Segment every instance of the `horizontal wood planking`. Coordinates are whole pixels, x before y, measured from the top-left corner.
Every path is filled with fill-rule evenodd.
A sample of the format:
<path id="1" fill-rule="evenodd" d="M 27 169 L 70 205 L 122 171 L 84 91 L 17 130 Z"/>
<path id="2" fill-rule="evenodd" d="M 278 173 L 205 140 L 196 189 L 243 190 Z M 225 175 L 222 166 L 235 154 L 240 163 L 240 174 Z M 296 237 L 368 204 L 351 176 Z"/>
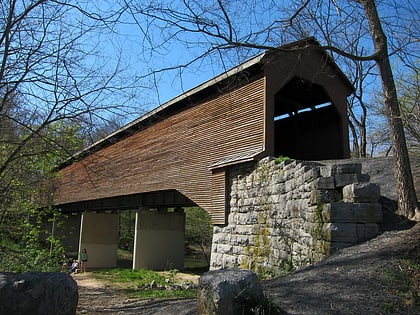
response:
<path id="1" fill-rule="evenodd" d="M 225 209 L 226 203 L 226 171 L 224 170 L 213 173 L 212 178 L 211 190 L 212 198 L 212 205 L 211 214 L 212 220 L 214 224 L 226 224 L 226 218 L 227 214 Z"/>
<path id="2" fill-rule="evenodd" d="M 264 147 L 264 113 L 265 109 L 264 98 L 264 78 L 260 78 L 237 89 L 188 108 L 164 119 L 124 139 L 64 168 L 61 173 L 56 199 L 57 204 L 154 191 L 176 189 L 208 212 L 212 210 L 211 183 L 212 174 L 208 166 L 227 156 L 258 146 Z M 216 203 L 224 204 L 224 200 Z M 219 213 L 218 220 L 223 216 Z"/>

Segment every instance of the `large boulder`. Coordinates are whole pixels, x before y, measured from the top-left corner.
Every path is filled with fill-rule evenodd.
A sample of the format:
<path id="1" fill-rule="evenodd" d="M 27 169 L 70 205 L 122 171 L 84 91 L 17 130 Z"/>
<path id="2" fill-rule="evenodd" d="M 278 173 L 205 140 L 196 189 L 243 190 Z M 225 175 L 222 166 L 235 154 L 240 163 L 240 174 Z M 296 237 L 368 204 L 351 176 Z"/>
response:
<path id="1" fill-rule="evenodd" d="M 66 315 L 75 315 L 78 302 L 78 289 L 77 284 L 73 278 L 65 273 L 55 273 L 33 272 L 22 274 L 7 272 L 5 273 L 0 273 L 0 314 L 6 315 L 9 314 L 18 315 L 22 314 L 41 315 L 55 314 Z"/>
<path id="2" fill-rule="evenodd" d="M 249 270 L 235 269 L 220 269 L 218 270 L 212 270 L 203 274 L 199 279 L 199 290 L 197 304 L 199 314 L 203 314 L 212 315 L 210 314 L 226 315 L 247 314 L 250 308 L 254 307 L 263 301 L 264 295 L 263 290 L 255 273 Z"/>

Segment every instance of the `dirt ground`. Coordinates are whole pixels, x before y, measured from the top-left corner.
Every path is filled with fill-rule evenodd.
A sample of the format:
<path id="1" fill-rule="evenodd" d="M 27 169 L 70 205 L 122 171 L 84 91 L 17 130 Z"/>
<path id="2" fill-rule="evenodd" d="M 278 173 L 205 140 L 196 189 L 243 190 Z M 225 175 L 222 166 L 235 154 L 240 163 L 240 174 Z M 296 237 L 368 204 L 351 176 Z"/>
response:
<path id="1" fill-rule="evenodd" d="M 72 275 L 78 284 L 79 294 L 79 301 L 77 310 L 77 314 L 125 314 L 129 315 L 136 314 L 149 315 L 153 314 L 170 315 L 176 314 L 179 315 L 196 314 L 195 299 L 189 299 L 164 300 L 156 299 L 132 299 L 128 298 L 116 288 L 94 278 L 90 272 L 86 272 Z M 187 280 L 196 283 L 198 282 L 198 276 L 178 273 L 177 279 L 186 281 Z"/>
<path id="2" fill-rule="evenodd" d="M 420 314 L 420 269 L 420 223 L 409 230 L 386 232 L 377 238 L 366 243 L 342 250 L 328 259 L 314 266 L 263 283 L 266 294 L 289 315 L 346 314 L 397 314 L 416 315 Z M 73 276 L 79 285 L 79 302 L 77 314 L 133 314 L 188 315 L 197 314 L 196 301 L 192 299 L 174 300 L 150 300 L 128 299 L 119 292 L 92 278 L 90 272 Z M 413 267 L 407 265 L 408 258 L 415 263 Z M 411 288 L 407 292 L 407 284 Z"/>
<path id="3" fill-rule="evenodd" d="M 316 265 L 283 277 L 271 280 L 265 283 L 264 287 L 278 305 L 289 314 L 310 315 L 325 314 L 420 314 L 420 223 L 408 230 L 387 232 L 377 238 L 362 244 L 345 249 Z M 407 261 L 415 262 L 411 266 Z"/>

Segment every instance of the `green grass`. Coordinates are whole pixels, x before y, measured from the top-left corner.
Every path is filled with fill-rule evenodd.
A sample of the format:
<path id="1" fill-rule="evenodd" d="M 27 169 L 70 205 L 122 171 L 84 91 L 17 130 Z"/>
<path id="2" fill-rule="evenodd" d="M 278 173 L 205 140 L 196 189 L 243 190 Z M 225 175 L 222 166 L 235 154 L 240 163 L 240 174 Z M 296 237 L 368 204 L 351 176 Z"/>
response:
<path id="1" fill-rule="evenodd" d="M 134 270 L 131 269 L 132 263 L 132 253 L 126 250 L 118 249 L 118 265 L 120 268 L 97 270 L 93 272 L 93 276 L 98 279 L 105 282 L 115 289 L 120 291 L 130 298 L 163 298 L 167 299 L 176 298 L 195 298 L 198 291 L 196 288 L 174 290 L 174 289 L 165 290 L 163 287 L 168 286 L 167 281 L 177 284 L 184 282 L 177 279 L 177 271 L 173 270 L 165 272 L 158 272 L 144 269 Z M 183 273 L 195 275 L 200 275 L 208 270 L 208 264 L 202 254 L 191 254 L 185 256 Z M 153 281 L 159 288 L 148 288 Z"/>
<path id="2" fill-rule="evenodd" d="M 141 289 L 137 290 L 122 290 L 129 298 L 133 298 L 150 299 L 150 298 L 157 299 L 161 298 L 162 299 L 169 299 L 192 298 L 197 298 L 198 289 L 180 290 L 167 290 L 147 289 Z"/>
<path id="3" fill-rule="evenodd" d="M 127 269 L 106 269 L 102 270 L 98 270 L 93 273 L 99 278 L 110 282 L 129 283 L 135 284 L 139 287 L 150 284 L 153 281 L 160 285 L 165 285 L 165 277 L 154 271 L 142 269 L 137 270 Z"/>
<path id="4" fill-rule="evenodd" d="M 391 285 L 395 294 L 401 298 L 403 304 L 412 306 L 418 309 L 420 306 L 420 262 L 418 257 L 410 257 L 408 258 L 402 258 L 397 268 L 386 268 L 381 270 L 382 279 Z M 383 306 L 384 311 L 391 313 L 395 312 L 399 307 L 392 302 L 386 301 Z"/>
<path id="5" fill-rule="evenodd" d="M 105 269 L 103 270 L 98 270 L 93 272 L 94 277 L 108 283 L 113 287 L 118 289 L 131 298 L 195 298 L 198 292 L 196 288 L 186 289 L 164 289 L 168 286 L 167 281 L 172 282 L 173 278 L 170 274 L 166 274 L 166 277 L 161 273 L 155 271 L 143 269 L 136 270 L 128 269 Z M 158 287 L 156 288 L 149 288 L 152 282 Z"/>
<path id="6" fill-rule="evenodd" d="M 286 161 L 291 161 L 295 160 L 291 158 L 286 156 L 280 156 L 275 159 L 275 164 L 279 164 Z"/>

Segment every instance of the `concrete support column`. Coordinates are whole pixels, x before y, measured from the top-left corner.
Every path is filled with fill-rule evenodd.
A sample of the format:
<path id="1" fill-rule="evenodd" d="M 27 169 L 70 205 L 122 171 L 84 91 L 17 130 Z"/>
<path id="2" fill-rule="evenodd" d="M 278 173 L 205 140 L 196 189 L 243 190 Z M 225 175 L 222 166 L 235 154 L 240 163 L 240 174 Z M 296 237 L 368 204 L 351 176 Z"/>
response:
<path id="1" fill-rule="evenodd" d="M 81 222 L 79 248 L 79 257 L 81 251 L 86 248 L 88 255 L 88 268 L 112 268 L 117 266 L 117 253 L 118 241 L 119 219 L 118 214 L 97 213 L 86 212 L 82 214 Z"/>
<path id="2" fill-rule="evenodd" d="M 133 261 L 133 269 L 138 269 L 142 268 L 154 270 L 184 269 L 184 244 L 185 222 L 185 214 L 182 212 L 168 212 L 139 210 L 136 214 L 136 220 L 134 246 Z"/>

